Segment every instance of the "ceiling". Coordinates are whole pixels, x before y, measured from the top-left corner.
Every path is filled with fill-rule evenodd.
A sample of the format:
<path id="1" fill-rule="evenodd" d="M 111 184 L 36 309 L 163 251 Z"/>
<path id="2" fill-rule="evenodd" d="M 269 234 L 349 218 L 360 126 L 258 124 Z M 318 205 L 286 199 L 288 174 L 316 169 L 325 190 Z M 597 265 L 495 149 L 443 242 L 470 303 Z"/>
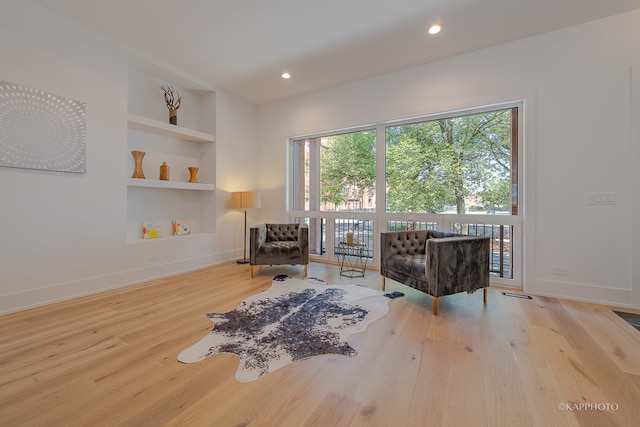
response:
<path id="1" fill-rule="evenodd" d="M 257 105 L 264 104 L 472 51 L 639 8 L 640 0 L 91 0 L 34 0 L 113 38 L 184 70 L 197 77 Z M 444 30 L 436 36 L 427 36 L 427 27 L 438 21 Z M 291 72 L 292 79 L 284 80 L 279 76 L 285 71 Z"/>

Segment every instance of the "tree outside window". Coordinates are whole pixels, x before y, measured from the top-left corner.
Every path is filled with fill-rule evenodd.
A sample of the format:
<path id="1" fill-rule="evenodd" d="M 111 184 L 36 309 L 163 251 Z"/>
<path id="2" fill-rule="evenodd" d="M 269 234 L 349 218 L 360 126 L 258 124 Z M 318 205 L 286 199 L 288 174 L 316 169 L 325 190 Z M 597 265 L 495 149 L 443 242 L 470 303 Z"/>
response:
<path id="1" fill-rule="evenodd" d="M 493 213 L 497 212 L 509 213 L 511 202 L 512 175 L 511 170 L 512 109 L 386 127 L 386 163 L 387 213 Z"/>

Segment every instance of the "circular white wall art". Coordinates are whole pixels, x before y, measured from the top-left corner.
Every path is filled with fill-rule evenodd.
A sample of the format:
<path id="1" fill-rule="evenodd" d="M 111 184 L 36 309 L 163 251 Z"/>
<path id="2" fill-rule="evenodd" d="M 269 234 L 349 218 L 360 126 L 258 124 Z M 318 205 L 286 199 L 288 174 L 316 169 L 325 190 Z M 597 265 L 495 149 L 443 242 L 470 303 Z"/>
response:
<path id="1" fill-rule="evenodd" d="M 0 81 L 0 166 L 80 173 L 86 173 L 86 103 L 6 81 Z"/>

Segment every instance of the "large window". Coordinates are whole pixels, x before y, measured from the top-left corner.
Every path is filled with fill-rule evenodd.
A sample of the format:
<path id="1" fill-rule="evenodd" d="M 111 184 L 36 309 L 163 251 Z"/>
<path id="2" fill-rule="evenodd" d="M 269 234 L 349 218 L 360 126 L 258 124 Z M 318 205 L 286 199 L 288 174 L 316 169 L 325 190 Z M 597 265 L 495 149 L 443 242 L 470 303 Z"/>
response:
<path id="1" fill-rule="evenodd" d="M 376 266 L 378 234 L 382 231 L 431 229 L 489 236 L 492 240 L 491 272 L 494 277 L 514 279 L 514 262 L 521 257 L 514 252 L 521 228 L 518 212 L 518 131 L 519 109 L 516 104 L 497 109 L 493 108 L 380 124 L 372 127 L 345 132 L 328 133 L 293 139 L 291 144 L 290 205 L 290 219 L 309 224 L 311 254 L 335 261 L 336 248 L 348 232 L 368 246 L 367 254 Z"/>
<path id="2" fill-rule="evenodd" d="M 512 132 L 513 112 L 517 116 L 517 110 L 501 110 L 386 127 L 386 212 L 401 213 L 443 213 L 466 214 L 471 213 L 512 214 L 512 183 L 518 184 L 511 165 L 512 151 Z"/>

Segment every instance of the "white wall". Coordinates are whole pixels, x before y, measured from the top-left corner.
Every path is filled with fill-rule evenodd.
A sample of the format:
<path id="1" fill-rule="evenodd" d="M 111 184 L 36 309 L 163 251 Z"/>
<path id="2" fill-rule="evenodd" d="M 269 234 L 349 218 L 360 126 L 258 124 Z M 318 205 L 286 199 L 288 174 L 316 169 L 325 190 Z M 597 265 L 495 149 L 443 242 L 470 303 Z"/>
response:
<path id="1" fill-rule="evenodd" d="M 223 93 L 218 92 L 217 101 L 217 116 L 218 120 L 217 129 L 217 182 L 218 222 L 217 231 L 220 241 L 218 252 L 225 253 L 225 260 L 242 258 L 244 231 L 244 213 L 240 210 L 233 210 L 227 209 L 231 191 L 254 191 L 257 186 L 257 157 L 256 148 L 257 110 L 255 106 Z M 260 209 L 248 209 L 247 214 L 247 223 L 248 227 L 257 223 L 257 215 Z M 226 253 L 230 248 L 236 248 L 232 253 Z M 249 256 L 247 246 L 247 257 Z"/>
<path id="2" fill-rule="evenodd" d="M 72 174 L 0 167 L 0 222 L 4 228 L 0 236 L 0 313 L 7 312 L 116 287 L 236 258 L 241 256 L 243 226 L 241 213 L 226 209 L 227 192 L 254 187 L 256 169 L 251 166 L 251 152 L 255 144 L 257 109 L 223 92 L 217 92 L 217 129 L 216 158 L 218 190 L 215 194 L 217 223 L 213 237 L 197 238 L 171 243 L 158 241 L 148 244 L 126 244 L 126 182 L 128 177 L 127 114 L 128 48 L 28 0 L 4 0 L 0 20 L 0 79 L 9 81 L 86 102 L 87 106 L 87 174 Z M 147 260 L 150 253 L 158 254 L 161 261 L 152 263 Z"/>
<path id="3" fill-rule="evenodd" d="M 640 307 L 640 243 L 639 150 L 640 98 L 640 54 L 634 41 L 640 39 L 640 10 L 627 14 L 343 86 L 259 108 L 219 91 L 217 95 L 216 168 L 216 231 L 212 238 L 176 244 L 127 245 L 125 237 L 127 161 L 127 48 L 28 0 L 4 0 L 0 23 L 0 78 L 87 102 L 87 174 L 71 174 L 0 167 L 0 279 L 0 313 L 95 292 L 242 256 L 243 213 L 226 209 L 229 192 L 260 187 L 263 192 L 262 209 L 249 212 L 249 222 L 285 220 L 286 141 L 289 136 L 522 98 L 525 102 L 525 286 L 528 292 Z M 618 194 L 618 204 L 611 207 L 586 206 L 586 194 L 606 191 Z M 561 280 L 550 273 L 551 265 L 567 266 L 569 274 Z M 161 262 L 149 264 L 148 253 L 159 253 Z"/>
<path id="4" fill-rule="evenodd" d="M 524 288 L 527 292 L 621 305 L 640 305 L 640 285 L 637 268 L 639 242 L 638 237 L 638 125 L 640 118 L 637 90 L 640 59 L 637 42 L 640 38 L 640 9 L 633 12 L 370 79 L 265 106 L 259 108 L 260 180 L 265 200 L 260 217 L 271 220 L 285 220 L 286 139 L 292 136 L 456 109 L 515 100 L 524 100 L 524 215 L 525 229 Z M 590 192 L 616 192 L 616 206 L 594 206 L 585 204 Z M 562 266 L 568 269 L 567 277 L 552 276 L 551 266 Z M 637 89 L 632 100 L 632 82 Z"/>

